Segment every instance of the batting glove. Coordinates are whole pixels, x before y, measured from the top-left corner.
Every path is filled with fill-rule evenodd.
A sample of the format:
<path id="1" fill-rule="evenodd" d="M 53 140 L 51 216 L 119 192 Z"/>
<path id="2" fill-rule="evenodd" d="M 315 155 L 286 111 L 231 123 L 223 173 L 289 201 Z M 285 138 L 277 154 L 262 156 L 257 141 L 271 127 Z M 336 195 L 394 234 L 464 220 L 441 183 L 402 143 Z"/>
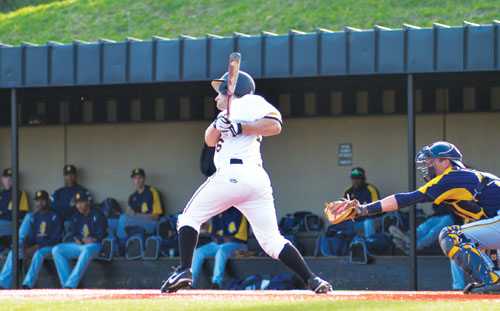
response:
<path id="1" fill-rule="evenodd" d="M 222 117 L 218 117 L 213 123 L 214 128 L 222 132 L 229 130 L 229 129 L 231 125 L 231 121 L 226 118 L 225 116 L 220 116 Z"/>
<path id="2" fill-rule="evenodd" d="M 242 133 L 242 124 L 240 123 L 231 123 L 228 129 L 222 132 L 222 136 L 225 137 L 235 137 L 240 134 Z"/>

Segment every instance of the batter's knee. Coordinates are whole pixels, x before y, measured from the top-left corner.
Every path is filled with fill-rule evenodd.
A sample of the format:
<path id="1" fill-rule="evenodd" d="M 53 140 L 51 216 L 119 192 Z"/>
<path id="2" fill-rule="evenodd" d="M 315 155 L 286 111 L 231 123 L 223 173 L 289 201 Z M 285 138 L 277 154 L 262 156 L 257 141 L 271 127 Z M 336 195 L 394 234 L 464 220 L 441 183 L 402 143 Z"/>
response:
<path id="1" fill-rule="evenodd" d="M 266 253 L 267 254 L 274 259 L 278 259 L 281 252 L 286 244 L 291 243 L 282 236 L 277 236 L 279 237 L 266 237 L 258 240 L 259 243 L 262 248 Z"/>
<path id="2" fill-rule="evenodd" d="M 179 233 L 179 230 L 183 227 L 187 226 L 192 228 L 198 232 L 199 233 L 202 223 L 200 223 L 194 219 L 185 214 L 180 214 L 177 221 L 177 230 Z"/>

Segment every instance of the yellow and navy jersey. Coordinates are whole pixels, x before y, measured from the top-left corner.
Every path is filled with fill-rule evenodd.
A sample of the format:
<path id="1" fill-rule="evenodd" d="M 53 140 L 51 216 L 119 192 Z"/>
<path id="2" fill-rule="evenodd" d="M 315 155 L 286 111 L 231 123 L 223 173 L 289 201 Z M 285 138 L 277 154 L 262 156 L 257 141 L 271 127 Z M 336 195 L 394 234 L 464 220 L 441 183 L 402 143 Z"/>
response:
<path id="1" fill-rule="evenodd" d="M 72 233 L 73 237 L 81 241 L 83 237 L 90 237 L 95 238 L 100 243 L 106 234 L 107 228 L 107 221 L 104 215 L 99 209 L 91 207 L 90 213 L 86 216 L 78 212 L 73 215 L 72 220 Z"/>
<path id="2" fill-rule="evenodd" d="M 373 186 L 373 185 L 366 183 L 365 186 L 364 186 L 359 189 L 355 189 L 352 185 L 348 187 L 345 189 L 342 197 L 344 198 L 357 199 L 361 204 L 365 204 L 377 201 L 380 197 L 378 189 Z"/>
<path id="3" fill-rule="evenodd" d="M 0 220 L 12 220 L 12 190 L 2 190 L 0 193 Z M 19 219 L 22 219 L 29 210 L 27 196 L 24 190 L 18 190 L 19 213 L 18 214 Z"/>
<path id="4" fill-rule="evenodd" d="M 444 204 L 458 215 L 466 219 L 472 220 L 476 220 L 494 217 L 500 209 L 500 179 L 488 173 L 478 171 L 470 169 L 464 169 L 456 167 L 451 167 L 442 174 L 436 177 L 417 190 L 426 196 L 433 204 Z M 474 197 L 477 187 L 486 176 L 493 179 L 480 194 Z"/>
<path id="5" fill-rule="evenodd" d="M 64 221 L 71 220 L 73 215 L 77 212 L 76 208 L 74 204 L 73 199 L 77 193 L 86 193 L 87 196 L 91 197 L 91 196 L 87 189 L 77 184 L 71 187 L 67 186 L 58 189 L 52 194 L 51 199 L 51 205 L 52 209 L 58 213 L 63 217 Z"/>
<path id="6" fill-rule="evenodd" d="M 225 236 L 232 236 L 234 241 L 247 242 L 248 238 L 248 221 L 242 214 L 239 210 L 234 207 L 232 207 L 227 210 L 211 219 L 211 224 L 209 228 L 209 232 L 211 236 L 217 239 L 218 243 L 222 243 Z"/>
<path id="7" fill-rule="evenodd" d="M 43 214 L 39 211 L 33 214 L 30 225 L 30 229 L 27 238 L 26 242 L 26 246 L 32 246 L 37 244 L 41 247 L 49 246 L 53 246 L 61 242 L 63 229 L 63 221 L 61 216 L 57 213 L 51 209 L 45 214 Z"/>
<path id="8" fill-rule="evenodd" d="M 159 192 L 154 188 L 146 185 L 142 193 L 138 193 L 136 190 L 129 198 L 128 202 L 128 206 L 133 209 L 136 213 L 149 214 L 162 214 L 163 212 Z"/>

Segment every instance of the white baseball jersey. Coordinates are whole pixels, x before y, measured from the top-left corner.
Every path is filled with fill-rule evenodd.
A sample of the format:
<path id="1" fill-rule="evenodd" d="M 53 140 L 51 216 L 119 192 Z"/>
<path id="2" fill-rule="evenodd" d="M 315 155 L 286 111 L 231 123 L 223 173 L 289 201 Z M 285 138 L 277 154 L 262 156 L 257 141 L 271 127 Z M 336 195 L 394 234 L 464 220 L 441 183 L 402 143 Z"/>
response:
<path id="1" fill-rule="evenodd" d="M 245 163 L 262 164 L 262 160 L 260 150 L 262 140 L 262 136 L 252 135 L 239 135 L 235 137 L 226 135 L 222 135 L 217 145 L 214 160 L 215 166 L 218 168 L 225 164 L 229 164 L 230 159 L 241 159 Z M 282 123 L 282 118 L 279 111 L 262 97 L 257 95 L 246 95 L 240 98 L 234 98 L 231 102 L 231 113 L 230 118 L 233 123 L 245 123 L 254 122 L 264 118 L 272 118 Z M 225 116 L 228 112 L 226 110 L 219 112 L 219 117 Z"/>
<path id="2" fill-rule="evenodd" d="M 284 246 L 289 242 L 280 234 L 277 221 L 272 192 L 271 182 L 267 173 L 262 166 L 260 148 L 262 137 L 255 135 L 245 135 L 241 134 L 234 137 L 221 137 L 217 145 L 214 160 L 218 170 L 204 182 L 193 195 L 178 220 L 178 229 L 184 226 L 190 226 L 199 232 L 200 225 L 234 205 L 248 220 L 259 243 L 265 252 L 273 258 L 277 259 Z M 281 113 L 261 96 L 253 95 L 246 95 L 240 98 L 235 98 L 231 103 L 231 122 L 248 123 L 257 121 L 263 118 L 270 118 L 282 122 Z M 227 111 L 222 111 L 219 116 L 225 115 Z"/>

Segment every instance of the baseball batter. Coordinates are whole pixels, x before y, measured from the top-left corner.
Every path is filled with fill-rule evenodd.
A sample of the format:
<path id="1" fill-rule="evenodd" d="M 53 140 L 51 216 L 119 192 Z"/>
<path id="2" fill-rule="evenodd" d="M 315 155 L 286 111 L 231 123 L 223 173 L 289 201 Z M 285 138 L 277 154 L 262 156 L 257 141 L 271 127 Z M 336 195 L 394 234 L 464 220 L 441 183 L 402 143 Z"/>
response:
<path id="1" fill-rule="evenodd" d="M 211 82 L 218 95 L 215 100 L 220 113 L 214 122 L 207 127 L 205 134 L 206 145 L 216 147 L 214 158 L 217 171 L 204 182 L 194 194 L 179 217 L 178 224 L 180 259 L 180 266 L 170 275 L 161 288 L 161 292 L 173 292 L 193 284 L 191 268 L 193 255 L 197 242 L 200 226 L 212 217 L 234 206 L 240 210 L 248 220 L 259 243 L 265 252 L 273 258 L 281 261 L 300 276 L 311 290 L 317 293 L 325 293 L 331 290 L 331 285 L 313 274 L 296 248 L 279 233 L 270 179 L 262 164 L 260 149 L 263 136 L 280 135 L 282 122 L 281 113 L 262 97 L 253 94 L 255 90 L 255 84 L 251 76 L 244 72 L 240 72 L 231 102 L 231 116 L 227 119 L 227 73 L 217 80 Z"/>
<path id="2" fill-rule="evenodd" d="M 496 270 L 495 264 L 487 254 L 490 250 L 496 254 L 496 250 L 500 248 L 500 178 L 485 172 L 468 169 L 462 164 L 462 154 L 453 144 L 446 142 L 437 142 L 420 150 L 416 158 L 418 169 L 422 176 L 427 182 L 424 186 L 412 192 L 395 194 L 378 201 L 364 205 L 358 205 L 355 217 L 365 215 L 373 215 L 424 202 L 431 202 L 437 205 L 444 204 L 455 213 L 471 222 L 462 226 L 457 225 L 446 227 L 440 232 L 439 240 L 443 252 L 459 266 L 474 281 L 465 288 L 464 293 L 500 293 L 500 271 Z"/>

